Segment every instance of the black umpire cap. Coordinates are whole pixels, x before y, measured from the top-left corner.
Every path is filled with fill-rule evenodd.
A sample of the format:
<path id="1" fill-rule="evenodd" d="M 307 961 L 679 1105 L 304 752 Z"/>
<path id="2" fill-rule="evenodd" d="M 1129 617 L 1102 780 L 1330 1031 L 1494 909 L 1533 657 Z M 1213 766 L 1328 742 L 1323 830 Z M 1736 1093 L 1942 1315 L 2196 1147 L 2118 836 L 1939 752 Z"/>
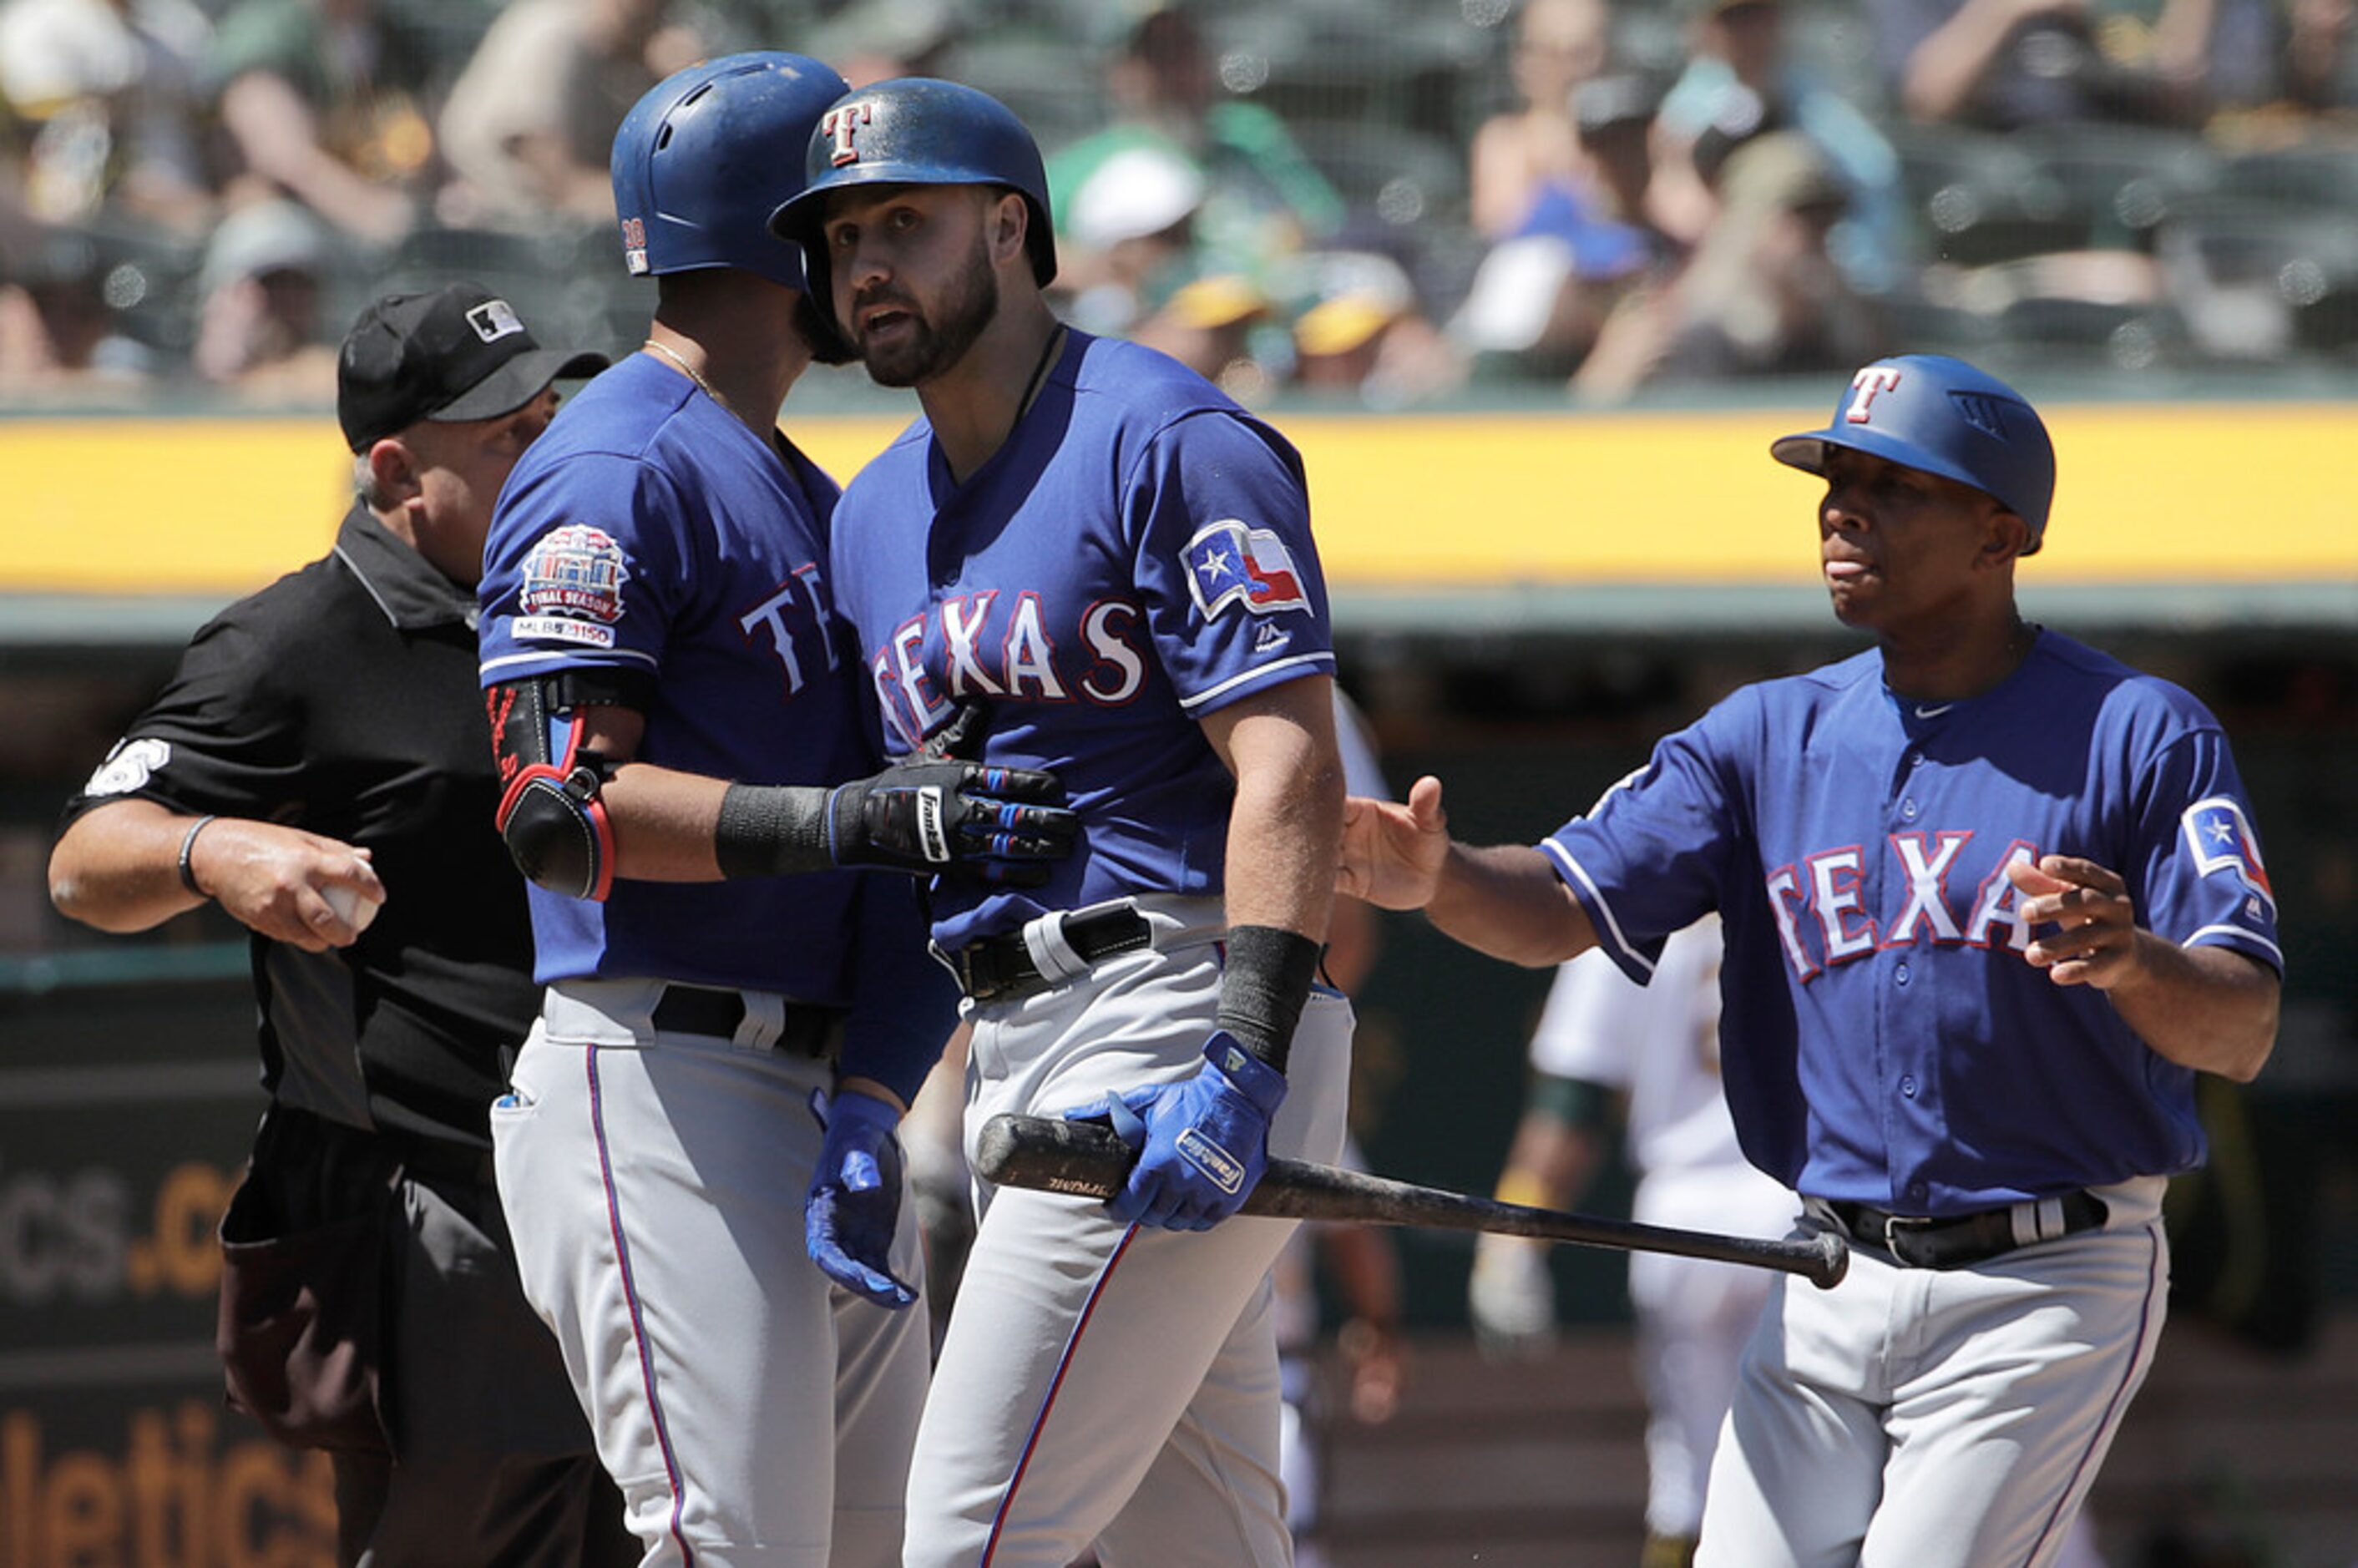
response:
<path id="1" fill-rule="evenodd" d="M 454 282 L 429 292 L 387 296 L 363 309 L 341 345 L 338 376 L 338 416 L 351 449 L 357 452 L 421 420 L 453 422 L 495 417 L 523 406 L 556 379 L 593 375 L 610 363 L 600 353 L 541 348 L 509 303 L 472 283 Z"/>

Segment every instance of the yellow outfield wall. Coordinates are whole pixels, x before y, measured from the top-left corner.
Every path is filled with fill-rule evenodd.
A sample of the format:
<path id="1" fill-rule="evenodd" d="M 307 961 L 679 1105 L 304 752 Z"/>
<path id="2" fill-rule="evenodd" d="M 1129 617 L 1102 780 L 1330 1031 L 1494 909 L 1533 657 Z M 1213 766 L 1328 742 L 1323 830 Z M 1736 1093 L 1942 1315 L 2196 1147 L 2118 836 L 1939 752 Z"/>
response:
<path id="1" fill-rule="evenodd" d="M 1813 581 L 1814 553 L 1806 542 L 1817 482 L 1767 458 L 1771 438 L 1823 422 L 1821 408 L 1606 415 L 1562 413 L 1276 416 L 1306 460 L 1322 556 L 1335 585 L 1411 589 L 1628 583 L 1795 586 Z M 240 594 L 322 553 L 349 498 L 350 462 L 326 416 L 281 419 L 0 419 L 0 493 L 6 507 L 0 593 Z M 2047 584 L 2358 580 L 2357 404 L 2066 405 L 2050 415 L 2062 468 L 2049 546 L 2029 569 Z M 897 418 L 798 419 L 795 436 L 832 473 L 849 476 L 901 427 Z"/>

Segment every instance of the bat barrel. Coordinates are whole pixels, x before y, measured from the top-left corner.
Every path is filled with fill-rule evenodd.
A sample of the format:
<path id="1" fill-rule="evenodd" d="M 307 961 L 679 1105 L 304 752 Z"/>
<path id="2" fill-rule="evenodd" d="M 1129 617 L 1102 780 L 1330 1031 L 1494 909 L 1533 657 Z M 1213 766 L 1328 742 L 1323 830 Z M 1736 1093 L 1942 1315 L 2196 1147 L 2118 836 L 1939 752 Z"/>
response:
<path id="1" fill-rule="evenodd" d="M 1241 1211 L 1261 1217 L 1490 1231 L 1578 1244 L 1699 1258 L 1797 1273 L 1823 1290 L 1839 1282 L 1847 1271 L 1848 1251 L 1843 1238 L 1829 1232 L 1801 1239 L 1772 1239 L 1677 1229 L 1510 1204 L 1315 1163 L 1272 1159 Z M 989 1119 L 977 1139 L 977 1171 L 994 1184 L 1104 1199 L 1120 1188 L 1136 1154 L 1104 1123 L 1003 1115 Z"/>

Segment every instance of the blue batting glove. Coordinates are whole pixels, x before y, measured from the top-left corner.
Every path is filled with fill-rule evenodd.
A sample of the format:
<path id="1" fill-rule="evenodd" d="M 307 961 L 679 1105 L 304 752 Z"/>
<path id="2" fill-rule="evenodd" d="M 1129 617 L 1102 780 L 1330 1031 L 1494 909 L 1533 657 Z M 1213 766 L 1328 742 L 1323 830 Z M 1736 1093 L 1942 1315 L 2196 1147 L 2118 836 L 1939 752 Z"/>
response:
<path id="1" fill-rule="evenodd" d="M 806 1246 L 810 1259 L 834 1281 L 874 1303 L 892 1309 L 905 1308 L 916 1299 L 916 1291 L 891 1273 L 890 1252 L 896 1233 L 903 1183 L 903 1154 L 897 1141 L 898 1109 L 873 1096 L 851 1090 L 828 1098 L 819 1091 L 812 1095 L 812 1110 L 825 1130 L 822 1150 L 805 1204 Z"/>
<path id="2" fill-rule="evenodd" d="M 1119 1220 L 1173 1229 L 1205 1230 L 1238 1212 L 1266 1168 L 1270 1121 L 1285 1097 L 1288 1080 L 1223 1031 L 1216 1031 L 1204 1046 L 1205 1065 L 1189 1079 L 1137 1089 L 1067 1115 L 1073 1119 L 1105 1118 L 1141 1153 L 1122 1190 L 1108 1199 L 1108 1207 Z"/>

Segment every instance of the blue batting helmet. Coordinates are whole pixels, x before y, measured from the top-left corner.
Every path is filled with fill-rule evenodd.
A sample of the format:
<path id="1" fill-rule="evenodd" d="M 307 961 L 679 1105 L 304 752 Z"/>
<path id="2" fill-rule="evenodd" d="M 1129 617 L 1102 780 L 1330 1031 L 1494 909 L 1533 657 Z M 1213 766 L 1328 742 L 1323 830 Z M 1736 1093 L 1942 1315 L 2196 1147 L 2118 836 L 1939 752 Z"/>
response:
<path id="1" fill-rule="evenodd" d="M 730 54 L 677 70 L 641 96 L 615 135 L 610 168 L 626 265 L 633 275 L 657 275 L 719 267 L 738 268 L 799 290 L 806 287 L 799 254 L 770 233 L 767 219 L 781 198 L 799 191 L 802 153 L 823 111 L 847 89 L 837 71 L 811 59 L 778 50 Z"/>
<path id="2" fill-rule="evenodd" d="M 1993 497 L 2028 524 L 2028 555 L 2040 547 L 2055 482 L 2055 452 L 2043 424 L 2028 402 L 2008 385 L 1961 360 L 1940 355 L 1906 355 L 1878 361 L 1855 373 L 1826 428 L 1779 438 L 1770 447 L 1774 459 L 1814 474 L 1824 472 L 1826 447 L 1852 449 L 1964 483 Z"/>
<path id="3" fill-rule="evenodd" d="M 820 236 L 827 191 L 876 183 L 1001 185 L 1022 196 L 1030 211 L 1026 243 L 1034 279 L 1044 287 L 1056 275 L 1056 260 L 1043 155 L 1029 131 L 1009 109 L 981 91 L 948 81 L 914 77 L 889 81 L 847 94 L 827 108 L 808 142 L 801 190 L 777 207 L 769 222 L 773 232 L 800 243 L 814 300 L 831 316 L 825 250 Z"/>

